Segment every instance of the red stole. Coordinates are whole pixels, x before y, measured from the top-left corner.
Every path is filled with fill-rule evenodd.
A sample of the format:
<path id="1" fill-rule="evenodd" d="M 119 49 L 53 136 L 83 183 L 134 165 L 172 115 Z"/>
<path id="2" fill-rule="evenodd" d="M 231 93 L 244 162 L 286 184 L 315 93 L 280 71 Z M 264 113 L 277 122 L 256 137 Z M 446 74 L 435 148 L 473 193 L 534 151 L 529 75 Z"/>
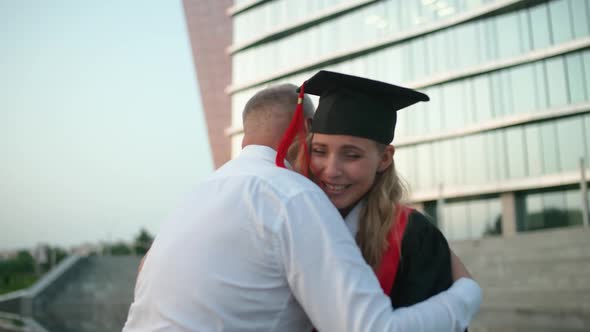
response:
<path id="1" fill-rule="evenodd" d="M 408 217 L 411 212 L 410 208 L 402 205 L 398 205 L 397 218 L 388 236 L 388 247 L 384 253 L 382 259 L 382 261 L 379 267 L 376 271 L 376 275 L 385 294 L 389 296 L 393 287 L 398 269 L 400 258 L 401 257 L 400 253 L 403 235 L 408 221 Z"/>

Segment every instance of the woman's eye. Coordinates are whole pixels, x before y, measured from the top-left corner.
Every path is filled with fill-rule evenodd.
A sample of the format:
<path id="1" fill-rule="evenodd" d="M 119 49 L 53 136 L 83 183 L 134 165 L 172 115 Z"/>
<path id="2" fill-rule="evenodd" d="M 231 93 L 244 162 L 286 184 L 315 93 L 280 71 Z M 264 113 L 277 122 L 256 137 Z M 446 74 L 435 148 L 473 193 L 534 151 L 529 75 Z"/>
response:
<path id="1" fill-rule="evenodd" d="M 325 151 L 320 149 L 314 149 L 316 148 L 312 149 L 312 153 L 317 155 L 321 155 L 325 153 Z"/>
<path id="2" fill-rule="evenodd" d="M 346 158 L 351 159 L 359 159 L 361 156 L 357 154 L 348 154 L 347 153 Z"/>

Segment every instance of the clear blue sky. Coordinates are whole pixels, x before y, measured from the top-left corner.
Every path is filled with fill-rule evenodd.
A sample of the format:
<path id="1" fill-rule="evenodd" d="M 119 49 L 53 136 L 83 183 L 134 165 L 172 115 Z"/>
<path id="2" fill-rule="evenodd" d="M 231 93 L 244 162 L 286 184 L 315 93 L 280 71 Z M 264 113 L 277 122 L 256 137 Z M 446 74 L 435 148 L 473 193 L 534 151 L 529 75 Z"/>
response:
<path id="1" fill-rule="evenodd" d="M 131 240 L 142 226 L 154 234 L 171 210 L 200 178 L 212 172 L 213 166 L 181 0 L 98 0 L 90 1 L 68 0 L 0 0 L 0 250 L 32 246 L 39 242 L 64 246 L 111 239 Z"/>

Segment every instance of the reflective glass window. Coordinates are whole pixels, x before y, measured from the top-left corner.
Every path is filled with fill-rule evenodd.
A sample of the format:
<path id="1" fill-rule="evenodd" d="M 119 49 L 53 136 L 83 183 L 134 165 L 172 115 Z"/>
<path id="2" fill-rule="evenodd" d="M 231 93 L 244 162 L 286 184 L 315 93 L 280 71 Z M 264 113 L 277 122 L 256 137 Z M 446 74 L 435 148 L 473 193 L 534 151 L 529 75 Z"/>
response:
<path id="1" fill-rule="evenodd" d="M 428 94 L 430 97 L 431 101 L 426 104 L 425 106 L 427 110 L 427 115 L 429 123 L 428 127 L 432 130 L 431 134 L 440 131 L 443 127 L 443 119 L 445 111 L 443 107 L 444 104 L 442 98 L 443 100 L 442 90 L 440 86 L 436 86 L 428 89 Z"/>
<path id="2" fill-rule="evenodd" d="M 465 184 L 471 185 L 485 183 L 487 178 L 487 165 L 486 161 L 488 154 L 486 147 L 484 136 L 483 134 L 477 134 L 463 138 L 465 150 L 465 161 L 464 165 L 465 179 Z"/>
<path id="3" fill-rule="evenodd" d="M 466 117 L 467 119 L 465 108 L 463 105 L 464 100 L 463 81 L 456 81 L 443 85 L 442 89 L 444 105 L 443 108 L 444 112 L 445 126 L 446 129 L 452 129 L 464 126 Z"/>
<path id="4" fill-rule="evenodd" d="M 582 61 L 584 69 L 584 76 L 586 84 L 586 94 L 590 100 L 590 51 L 585 51 L 581 53 L 582 55 Z"/>
<path id="5" fill-rule="evenodd" d="M 559 159 L 559 151 L 557 147 L 557 141 L 555 123 L 551 122 L 540 123 L 541 140 L 541 144 L 543 155 L 543 166 L 544 174 L 548 174 L 555 173 L 560 171 Z"/>
<path id="6" fill-rule="evenodd" d="M 455 51 L 453 56 L 456 58 L 456 67 L 463 68 L 475 65 L 480 62 L 479 56 L 480 44 L 478 36 L 478 24 L 474 22 L 469 22 L 458 26 L 453 30 L 453 34 L 455 37 L 456 44 L 454 48 Z"/>
<path id="7" fill-rule="evenodd" d="M 584 137 L 584 143 L 586 147 L 586 155 L 585 164 L 587 169 L 590 168 L 590 114 L 588 114 L 584 116 L 585 121 L 584 124 L 584 134 L 583 139 Z M 587 174 L 588 178 L 590 178 L 590 174 Z"/>
<path id="8" fill-rule="evenodd" d="M 490 87 L 489 76 L 485 75 L 475 77 L 472 81 L 475 104 L 475 122 L 485 122 L 493 117 L 492 100 L 491 90 Z"/>
<path id="9" fill-rule="evenodd" d="M 535 79 L 534 70 L 532 65 L 522 65 L 509 70 L 511 85 L 513 93 L 512 106 L 513 113 L 525 113 L 535 109 L 536 108 L 535 89 L 536 84 Z"/>
<path id="10" fill-rule="evenodd" d="M 548 85 L 549 106 L 561 106 L 567 104 L 568 100 L 567 99 L 568 95 L 567 90 L 567 84 L 564 67 L 564 62 L 562 57 L 557 57 L 555 58 L 548 59 L 545 61 L 547 76 L 551 79 L 547 79 Z"/>
<path id="11" fill-rule="evenodd" d="M 519 231 L 526 231 L 531 230 L 540 229 L 544 228 L 544 218 L 542 196 L 541 194 L 527 194 L 523 200 L 524 204 L 523 211 L 524 209 L 524 221 L 517 224 L 520 226 Z"/>
<path id="12" fill-rule="evenodd" d="M 520 46 L 521 42 L 519 37 L 519 30 L 518 11 L 498 16 L 496 21 L 498 40 L 498 58 L 504 58 L 516 55 L 520 53 Z"/>
<path id="13" fill-rule="evenodd" d="M 489 75 L 490 78 L 493 112 L 495 118 L 499 118 L 505 115 L 506 104 L 505 102 L 506 98 L 504 94 L 507 90 L 503 85 L 502 72 L 495 72 Z"/>
<path id="14" fill-rule="evenodd" d="M 588 5 L 588 1 L 570 0 L 569 4 L 571 8 L 572 20 L 573 32 L 575 38 L 584 37 L 590 34 L 588 14 L 589 10 Z"/>
<path id="15" fill-rule="evenodd" d="M 527 10 L 519 11 L 519 26 L 520 44 L 521 52 L 527 52 L 533 49 L 531 31 L 530 26 L 531 28 L 530 17 Z"/>
<path id="16" fill-rule="evenodd" d="M 585 156 L 584 136 L 582 131 L 583 119 L 581 115 L 572 117 L 561 119 L 556 122 L 558 137 L 558 145 L 561 168 L 562 171 L 574 171 L 579 169 L 579 159 Z"/>
<path id="17" fill-rule="evenodd" d="M 582 62 L 582 57 L 580 53 L 574 53 L 566 56 L 566 62 L 568 83 L 568 87 L 570 98 L 570 103 L 578 103 L 587 100 L 586 93 L 586 83 L 584 77 L 584 70 Z"/>
<path id="18" fill-rule="evenodd" d="M 553 43 L 558 44 L 572 39 L 572 33 L 573 35 L 571 24 L 570 25 L 571 19 L 569 13 L 568 0 L 555 0 L 548 3 L 550 15 L 551 28 L 553 37 Z"/>
<path id="19" fill-rule="evenodd" d="M 533 7 L 529 10 L 532 35 L 533 45 L 533 49 L 540 49 L 545 48 L 551 44 L 548 11 L 546 3 L 542 3 Z"/>
<path id="20" fill-rule="evenodd" d="M 536 110 L 542 110 L 548 108 L 548 100 L 547 83 L 545 67 L 542 62 L 538 62 L 533 65 L 534 69 L 535 84 L 536 98 L 535 97 L 536 103 Z"/>
<path id="21" fill-rule="evenodd" d="M 416 154 L 415 165 L 417 169 L 417 174 L 415 180 L 415 188 L 420 189 L 430 189 L 436 187 L 434 183 L 435 182 L 434 167 L 435 163 L 433 159 L 433 153 L 432 148 L 430 144 L 422 144 L 417 146 L 416 147 Z"/>
<path id="22" fill-rule="evenodd" d="M 525 126 L 525 136 L 527 157 L 528 175 L 531 176 L 539 176 L 543 174 L 543 164 L 542 151 L 540 139 L 540 133 L 538 125 L 534 124 L 529 125 Z"/>
<path id="23" fill-rule="evenodd" d="M 523 142 L 523 136 L 521 127 L 512 127 L 504 130 L 505 138 L 505 146 L 507 149 L 507 159 L 509 178 L 520 178 L 526 176 L 526 168 L 527 170 L 525 148 Z"/>
<path id="24" fill-rule="evenodd" d="M 441 173 L 437 177 L 440 182 L 446 187 L 455 185 L 456 183 L 454 180 L 454 174 L 457 170 L 456 158 L 455 157 L 455 152 L 453 149 L 453 142 L 450 140 L 440 141 L 437 145 L 437 152 L 438 158 L 437 170 Z"/>
<path id="25" fill-rule="evenodd" d="M 583 225 L 582 197 L 581 190 L 569 190 L 565 192 L 565 212 L 567 216 L 567 220 L 568 226 L 579 225 Z"/>

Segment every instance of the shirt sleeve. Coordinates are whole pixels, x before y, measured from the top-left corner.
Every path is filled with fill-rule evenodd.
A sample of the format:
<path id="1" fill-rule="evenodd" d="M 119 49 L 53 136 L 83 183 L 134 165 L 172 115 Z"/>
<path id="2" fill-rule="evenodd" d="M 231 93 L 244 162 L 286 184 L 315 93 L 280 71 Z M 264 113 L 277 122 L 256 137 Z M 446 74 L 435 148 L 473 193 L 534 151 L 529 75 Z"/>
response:
<path id="1" fill-rule="evenodd" d="M 408 223 L 403 237 L 400 264 L 390 296 L 394 307 L 403 307 L 418 303 L 447 289 L 452 285 L 452 275 L 450 257 L 450 249 L 447 241 L 440 231 L 422 214 L 414 210 L 409 216 Z"/>
<path id="2" fill-rule="evenodd" d="M 384 294 L 372 270 L 365 262 L 357 246 L 336 209 L 322 193 L 308 193 L 294 196 L 286 205 L 275 243 L 292 292 L 313 323 L 319 331 L 413 331 L 434 332 L 463 331 L 478 310 L 481 302 L 481 289 L 472 279 L 462 279 L 458 281 L 448 290 L 421 303 L 410 307 L 393 310 L 389 298 Z"/>

